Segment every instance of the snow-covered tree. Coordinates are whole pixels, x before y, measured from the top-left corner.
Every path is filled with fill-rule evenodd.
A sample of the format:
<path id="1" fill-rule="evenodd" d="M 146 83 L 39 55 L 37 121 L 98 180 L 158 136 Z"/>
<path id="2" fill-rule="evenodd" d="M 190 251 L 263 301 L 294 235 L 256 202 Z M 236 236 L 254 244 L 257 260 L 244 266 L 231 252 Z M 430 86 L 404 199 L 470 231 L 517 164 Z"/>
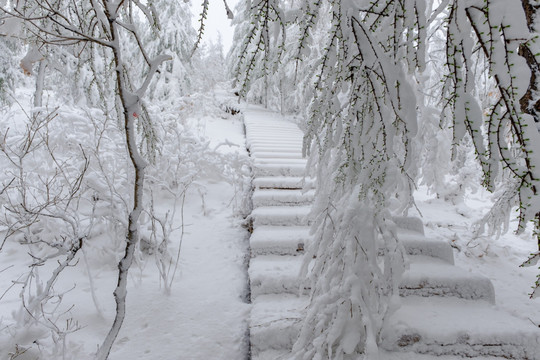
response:
<path id="1" fill-rule="evenodd" d="M 149 54 L 157 54 L 166 52 L 172 56 L 172 60 L 163 64 L 161 71 L 153 78 L 149 93 L 150 99 L 162 99 L 174 100 L 189 93 L 193 87 L 195 69 L 191 65 L 190 59 L 197 34 L 191 24 L 191 17 L 190 4 L 182 0 L 172 1 L 160 0 L 148 1 L 148 5 L 153 9 L 156 18 L 156 25 L 142 35 Z"/>
<path id="2" fill-rule="evenodd" d="M 134 258 L 134 253 L 139 241 L 139 218 L 143 210 L 143 204 L 145 169 L 148 163 L 141 153 L 139 143 L 141 139 L 146 139 L 148 144 L 150 124 L 143 114 L 143 98 L 155 73 L 163 62 L 169 60 L 170 56 L 165 54 L 149 55 L 142 41 L 142 28 L 147 30 L 155 25 L 155 16 L 151 8 L 138 1 L 90 1 L 38 1 L 29 0 L 14 2 L 0 8 L 5 20 L 23 23 L 30 33 L 34 34 L 36 43 L 51 46 L 75 47 L 78 51 L 83 52 L 89 48 L 103 53 L 103 59 L 110 59 L 113 77 L 116 114 L 123 127 L 124 145 L 132 166 L 131 193 L 127 198 L 128 216 L 126 220 L 125 249 L 124 256 L 118 264 L 118 283 L 114 294 L 117 307 L 116 315 L 110 331 L 97 355 L 99 359 L 106 359 L 119 331 L 125 316 L 126 289 L 128 272 Z M 144 59 L 144 68 L 134 68 L 130 67 L 128 55 L 130 48 L 126 48 L 125 39 L 131 39 L 130 44 L 134 44 L 138 55 Z M 63 241 L 73 241 L 72 246 L 64 245 L 75 253 L 82 245 L 83 233 Z M 30 64 L 37 60 L 39 52 L 33 51 L 37 54 L 27 58 Z M 65 260 L 65 267 L 72 260 L 73 256 Z M 142 137 L 137 134 L 137 125 L 142 131 Z M 145 23 L 141 23 L 141 18 L 145 18 Z"/>
<path id="3" fill-rule="evenodd" d="M 17 73 L 14 69 L 16 68 L 15 60 L 16 48 L 13 40 L 5 38 L 0 38 L 0 106 L 8 102 L 9 102 L 8 95 L 13 91 L 14 83 L 17 77 L 19 77 Z"/>
<path id="4" fill-rule="evenodd" d="M 416 151 L 413 140 L 417 132 L 417 106 L 413 79 L 416 71 L 422 71 L 424 66 L 424 43 L 415 39 L 425 37 L 425 3 L 421 1 L 389 2 L 331 2 L 329 7 L 332 17 L 332 25 L 318 69 L 314 98 L 309 111 L 306 149 L 311 155 L 310 162 L 317 167 L 318 193 L 313 212 L 317 226 L 314 244 L 308 248 L 307 258 L 315 258 L 311 272 L 312 302 L 295 350 L 303 358 L 353 358 L 361 353 L 372 359 L 376 354 L 379 333 L 397 287 L 403 267 L 403 251 L 396 237 L 392 216 L 400 214 L 409 206 L 416 176 Z M 382 266 L 378 263 L 379 237 L 383 240 L 384 261 Z M 308 20 L 304 26 L 312 26 Z"/>
<path id="5" fill-rule="evenodd" d="M 269 107 L 269 99 L 277 97 L 282 78 L 275 75 L 279 68 L 285 49 L 287 19 L 283 7 L 289 2 L 278 0 L 243 0 L 237 6 L 237 13 L 233 22 L 236 26 L 234 43 L 229 53 L 229 70 L 235 79 L 233 86 L 238 87 L 241 96 Z"/>
<path id="6" fill-rule="evenodd" d="M 268 63 L 277 63 L 288 55 L 274 56 L 270 49 L 271 39 L 287 38 L 289 29 L 296 35 L 297 51 L 292 57 L 302 72 L 315 71 L 312 97 L 307 97 L 305 150 L 310 156 L 310 165 L 318 179 L 316 202 L 314 208 L 315 240 L 308 250 L 307 260 L 314 258 L 311 273 L 312 302 L 294 353 L 300 358 L 357 358 L 360 353 L 371 359 L 376 357 L 379 332 L 397 286 L 403 261 L 402 249 L 395 235 L 394 216 L 404 214 L 413 202 L 412 194 L 421 174 L 425 182 L 441 189 L 446 179 L 435 174 L 442 160 L 453 166 L 470 162 L 462 146 L 474 149 L 481 177 L 476 177 L 467 169 L 458 176 L 479 182 L 491 192 L 507 184 L 497 205 L 501 213 L 508 215 L 507 209 L 517 203 L 519 207 L 519 232 L 540 211 L 539 194 L 540 140 L 535 122 L 537 54 L 534 15 L 536 3 L 531 1 L 481 0 L 446 0 L 435 2 L 425 0 L 345 1 L 305 0 L 289 11 L 281 2 L 248 2 L 243 8 L 244 16 L 237 29 L 237 46 L 231 53 L 237 55 L 244 95 L 250 89 L 245 85 L 264 77 L 267 85 L 280 76 L 278 71 L 266 72 Z M 430 137 L 442 140 L 431 144 L 431 148 L 448 147 L 429 154 L 418 149 L 421 140 Z M 383 265 L 376 263 L 380 246 L 384 251 Z M 324 36 L 313 43 L 313 36 L 329 27 Z M 535 264 L 540 255 L 534 254 L 529 263 Z"/>
<path id="7" fill-rule="evenodd" d="M 216 41 L 211 40 L 201 44 L 193 55 L 192 61 L 199 64 L 199 68 L 204 69 L 204 71 L 197 71 L 195 76 L 194 87 L 198 92 L 205 92 L 211 89 L 214 89 L 217 84 L 226 80 L 227 78 L 227 73 L 223 51 L 223 45 L 221 35 L 219 35 Z"/>

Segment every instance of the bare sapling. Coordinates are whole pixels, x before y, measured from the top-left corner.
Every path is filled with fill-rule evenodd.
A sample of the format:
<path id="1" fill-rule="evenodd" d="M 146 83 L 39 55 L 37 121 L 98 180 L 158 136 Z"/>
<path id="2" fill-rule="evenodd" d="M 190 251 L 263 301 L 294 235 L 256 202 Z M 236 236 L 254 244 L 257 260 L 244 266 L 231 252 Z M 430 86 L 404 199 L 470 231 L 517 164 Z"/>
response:
<path id="1" fill-rule="evenodd" d="M 113 64 L 118 117 L 122 123 L 124 134 L 124 143 L 133 171 L 133 178 L 130 197 L 131 201 L 126 230 L 124 255 L 118 264 L 118 278 L 114 296 L 116 304 L 116 314 L 110 330 L 97 353 L 96 358 L 102 360 L 107 359 L 113 344 L 119 332 L 125 317 L 128 273 L 134 259 L 134 253 L 139 241 L 139 218 L 144 209 L 143 202 L 146 161 L 139 151 L 137 125 L 142 125 L 142 100 L 155 73 L 163 62 L 171 58 L 167 55 L 159 55 L 151 59 L 142 44 L 139 29 L 144 19 L 149 27 L 155 26 L 156 17 L 151 8 L 136 0 L 121 1 L 93 0 L 88 2 L 59 0 L 53 1 L 38 1 L 13 2 L 12 6 L 3 6 L 0 10 L 6 17 L 20 20 L 30 32 L 35 35 L 38 43 L 68 47 L 77 47 L 82 51 L 89 45 L 102 47 L 111 58 Z M 132 73 L 124 61 L 126 53 L 126 44 L 133 46 L 147 65 L 142 75 Z"/>

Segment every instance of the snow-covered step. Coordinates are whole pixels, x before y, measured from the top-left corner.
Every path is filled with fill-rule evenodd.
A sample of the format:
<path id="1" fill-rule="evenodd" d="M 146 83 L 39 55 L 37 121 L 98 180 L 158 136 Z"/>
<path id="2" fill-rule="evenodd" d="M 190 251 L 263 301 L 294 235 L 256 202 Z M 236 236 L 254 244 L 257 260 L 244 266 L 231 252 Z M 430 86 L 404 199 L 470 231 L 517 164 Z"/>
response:
<path id="1" fill-rule="evenodd" d="M 252 181 L 254 188 L 269 189 L 303 189 L 305 186 L 310 187 L 314 186 L 315 180 L 311 178 L 297 177 L 275 176 L 264 176 L 262 177 L 257 177 Z"/>
<path id="2" fill-rule="evenodd" d="M 247 148 L 252 152 L 287 152 L 302 153 L 302 146 L 301 144 L 295 145 L 286 145 L 278 146 L 271 144 L 262 144 L 260 145 L 256 144 L 252 144 Z"/>
<path id="3" fill-rule="evenodd" d="M 301 141 L 303 140 L 303 136 L 302 132 L 297 129 L 296 130 L 286 129 L 281 130 L 277 131 L 259 130 L 250 129 L 247 134 L 246 139 L 249 141 L 258 141 L 281 140 L 288 140 Z"/>
<path id="4" fill-rule="evenodd" d="M 300 155 L 302 154 L 302 150 L 301 146 L 287 146 L 286 148 L 269 145 L 252 145 L 254 146 L 249 146 L 248 149 L 249 149 L 251 154 L 266 153 L 276 153 L 274 154 L 280 153 L 295 154 Z"/>
<path id="5" fill-rule="evenodd" d="M 299 159 L 303 158 L 303 156 L 302 151 L 298 149 L 290 151 L 284 152 L 280 150 L 272 151 L 272 149 L 268 149 L 254 150 L 250 149 L 251 156 L 253 159 L 272 158 L 284 158 L 282 159 L 290 158 L 294 158 Z M 284 157 L 282 155 L 284 154 L 288 154 L 288 156 Z M 263 154 L 263 156 L 259 157 L 259 154 Z M 274 154 L 276 155 L 271 156 L 269 155 Z"/>
<path id="6" fill-rule="evenodd" d="M 436 240 L 428 238 L 417 232 L 408 230 L 398 229 L 397 235 L 402 244 L 409 255 L 421 255 L 433 257 L 441 259 L 451 264 L 454 264 L 454 256 L 452 247 L 447 243 L 441 240 Z"/>
<path id="7" fill-rule="evenodd" d="M 303 256 L 260 255 L 251 259 L 249 269 L 249 275 L 251 287 L 251 295 L 253 299 L 261 295 L 270 294 L 289 293 L 293 294 L 306 293 L 308 289 L 301 289 L 302 282 L 299 276 L 303 261 Z"/>
<path id="8" fill-rule="evenodd" d="M 474 274 L 449 264 L 441 260 L 418 257 L 410 264 L 410 269 L 405 272 L 400 287 L 400 296 L 422 296 L 453 297 L 471 300 L 483 300 L 495 304 L 495 295 L 493 285 L 489 279 L 480 275 Z M 302 289 L 302 280 L 298 277 L 304 258 L 300 256 L 290 256 L 268 255 L 266 256 L 257 256 L 251 260 L 249 273 L 251 281 L 252 296 L 257 296 L 261 294 L 277 293 L 281 292 L 296 293 Z M 310 290 L 304 287 L 303 291 Z"/>
<path id="9" fill-rule="evenodd" d="M 259 124 L 249 123 L 251 133 L 258 134 L 268 134 L 270 135 L 275 133 L 292 134 L 300 132 L 301 134 L 301 131 L 296 124 L 292 123 L 288 123 L 286 122 L 281 124 L 274 121 L 273 120 L 270 126 L 262 126 Z"/>
<path id="10" fill-rule="evenodd" d="M 287 135 L 298 134 L 302 135 L 301 131 L 296 124 L 290 123 L 285 123 L 281 124 L 272 122 L 271 126 L 261 126 L 257 124 L 250 123 L 249 125 L 253 125 L 254 126 L 249 126 L 250 134 L 267 135 L 271 136 L 274 134 L 282 134 Z"/>
<path id="11" fill-rule="evenodd" d="M 285 360 L 290 359 L 291 351 L 289 350 L 281 350 L 272 349 L 268 350 L 259 352 L 255 355 L 256 354 L 251 354 L 251 359 L 254 360 Z"/>
<path id="12" fill-rule="evenodd" d="M 424 227 L 423 223 L 421 219 L 417 217 L 405 216 L 397 216 L 392 219 L 396 225 L 401 231 L 405 231 L 414 232 L 424 235 Z"/>
<path id="13" fill-rule="evenodd" d="M 489 279 L 481 275 L 472 273 L 452 265 L 445 261 L 437 258 L 421 256 L 412 256 L 410 259 L 410 268 L 404 273 L 400 286 L 400 296 L 420 296 L 427 297 L 431 296 L 446 297 L 454 297 L 472 300 L 484 300 L 494 304 L 495 298 L 494 287 Z"/>
<path id="14" fill-rule="evenodd" d="M 255 256 L 267 254 L 286 255 L 293 255 L 300 254 L 303 252 L 305 245 L 311 240 L 310 229 L 308 226 L 257 226 L 254 230 L 250 238 L 251 255 Z"/>
<path id="15" fill-rule="evenodd" d="M 298 147 L 303 148 L 303 141 L 301 136 L 293 138 L 289 138 L 277 137 L 273 138 L 259 139 L 253 138 L 248 136 L 246 139 L 246 144 L 250 147 L 255 146 L 268 147 L 272 147 L 276 149 L 283 148 L 292 147 L 296 148 Z"/>
<path id="16" fill-rule="evenodd" d="M 411 351 L 434 356 L 447 355 L 461 356 L 466 358 L 480 356 L 487 356 L 511 359 L 531 360 L 539 358 L 540 350 L 540 330 L 530 322 L 513 316 L 484 301 L 473 301 L 451 298 L 437 298 L 407 297 L 402 299 L 402 306 L 388 318 L 381 336 L 382 341 L 381 347 L 390 351 Z"/>
<path id="17" fill-rule="evenodd" d="M 291 349 L 298 336 L 305 310 L 309 302 L 308 296 L 298 296 L 290 294 L 259 295 L 253 302 L 251 313 L 251 325 L 250 330 L 252 355 L 257 356 L 262 352 L 274 349 L 279 350 Z"/>
<path id="18" fill-rule="evenodd" d="M 256 189 L 252 195 L 253 207 L 265 206 L 288 205 L 303 205 L 311 203 L 313 201 L 315 192 L 312 190 L 305 192 L 301 190 L 273 189 Z"/>
<path id="19" fill-rule="evenodd" d="M 280 149 L 269 147 L 263 147 L 259 146 L 254 148 L 249 146 L 248 150 L 252 158 L 256 160 L 260 159 L 264 159 L 264 157 L 258 157 L 258 154 L 261 153 L 265 154 L 272 153 L 278 154 L 285 153 L 290 154 L 290 156 L 282 159 L 303 159 L 303 154 L 301 148 L 296 148 Z M 272 158 L 280 158 L 275 156 Z M 275 149 L 275 151 L 272 150 Z"/>
<path id="20" fill-rule="evenodd" d="M 297 148 L 302 146 L 301 141 L 297 139 L 293 140 L 279 139 L 281 140 L 265 140 L 267 141 L 248 139 L 246 143 L 249 148 L 254 147 L 269 147 L 277 149 L 284 148 L 288 148 L 292 147 Z"/>
<path id="21" fill-rule="evenodd" d="M 276 134 L 278 135 L 273 134 L 259 135 L 250 134 L 247 138 L 247 142 L 250 143 L 271 144 L 275 144 L 276 142 L 281 144 L 286 143 L 293 143 L 295 144 L 302 143 L 302 134 Z"/>
<path id="22" fill-rule="evenodd" d="M 261 164 L 278 164 L 282 165 L 295 164 L 300 164 L 304 166 L 305 167 L 307 163 L 307 159 L 300 159 L 284 158 L 286 159 L 278 158 L 259 158 L 256 156 L 254 161 L 254 165 L 257 166 Z"/>
<path id="23" fill-rule="evenodd" d="M 255 137 L 251 136 L 246 139 L 246 143 L 249 145 L 271 145 L 277 147 L 284 145 L 292 145 L 296 146 L 298 145 L 302 145 L 302 136 L 296 136 L 288 137 L 284 136 L 268 137 Z"/>
<path id="24" fill-rule="evenodd" d="M 258 129 L 258 128 L 263 129 L 273 130 L 280 129 L 294 129 L 298 130 L 297 125 L 289 121 L 277 119 L 267 120 L 263 121 L 250 119 L 246 119 L 245 122 L 246 124 L 253 125 L 253 128 Z M 274 114 L 270 115 L 274 117 Z"/>
<path id="25" fill-rule="evenodd" d="M 262 126 L 259 124 L 251 122 L 247 122 L 246 124 L 250 125 L 249 128 L 251 134 L 274 134 L 278 133 L 289 134 L 299 133 L 302 134 L 301 131 L 296 124 L 284 122 L 280 123 L 273 121 L 270 126 Z"/>
<path id="26" fill-rule="evenodd" d="M 273 152 L 272 151 L 268 152 L 262 152 L 258 151 L 260 152 L 253 152 L 254 156 L 258 159 L 269 158 L 290 159 L 301 159 L 303 158 L 301 152 L 281 152 L 277 151 Z"/>
<path id="27" fill-rule="evenodd" d="M 254 228 L 263 225 L 283 226 L 298 225 L 308 225 L 307 215 L 310 213 L 310 206 L 265 206 L 256 208 L 252 211 L 251 216 L 253 220 L 253 224 Z"/>
<path id="28" fill-rule="evenodd" d="M 278 121 L 274 120 L 267 122 L 263 123 L 255 121 L 249 121 L 249 120 L 244 122 L 248 125 L 250 129 L 253 133 L 258 133 L 256 132 L 264 133 L 264 132 L 268 133 L 285 132 L 283 133 L 292 132 L 296 132 L 300 131 L 297 125 L 291 122 L 285 121 Z"/>
<path id="29" fill-rule="evenodd" d="M 255 176 L 288 176 L 297 177 L 302 176 L 306 173 L 306 168 L 305 164 L 260 164 L 254 167 L 253 172 Z"/>

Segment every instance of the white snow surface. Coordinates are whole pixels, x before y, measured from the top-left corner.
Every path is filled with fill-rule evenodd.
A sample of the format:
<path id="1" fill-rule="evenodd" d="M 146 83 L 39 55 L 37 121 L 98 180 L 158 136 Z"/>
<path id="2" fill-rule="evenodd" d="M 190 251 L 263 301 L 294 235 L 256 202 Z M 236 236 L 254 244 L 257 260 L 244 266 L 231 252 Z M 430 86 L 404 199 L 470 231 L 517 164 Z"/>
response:
<path id="1" fill-rule="evenodd" d="M 223 359 L 244 359 L 247 350 L 246 333 L 250 306 L 244 300 L 247 283 L 247 277 L 244 266 L 245 261 L 247 232 L 240 226 L 241 220 L 233 215 L 230 205 L 234 192 L 230 185 L 223 182 L 205 184 L 204 209 L 199 194 L 195 191 L 191 194 L 185 214 L 186 232 L 183 242 L 178 273 L 170 296 L 163 295 L 158 289 L 157 274 L 153 276 L 147 273 L 151 266 L 146 268 L 142 285 L 133 284 L 128 294 L 128 309 L 133 316 L 128 316 L 111 355 L 110 360 L 135 359 Z M 241 119 L 203 118 L 203 136 L 209 136 L 211 144 L 223 151 L 244 151 Z M 239 146 L 219 146 L 226 143 L 231 143 Z"/>
<path id="2" fill-rule="evenodd" d="M 211 211 L 210 215 L 204 216 L 201 208 L 195 207 L 185 221 L 190 224 L 185 237 L 181 255 L 179 271 L 170 296 L 164 296 L 157 288 L 157 278 L 149 279 L 150 275 L 146 274 L 142 284 L 129 290 L 128 308 L 131 315 L 127 317 L 110 360 L 136 359 L 244 359 L 246 348 L 244 337 L 246 330 L 246 318 L 249 312 L 249 306 L 243 300 L 243 295 L 247 281 L 243 264 L 245 233 L 230 216 L 227 205 L 230 200 L 231 191 L 226 184 L 207 185 L 207 206 Z"/>
<path id="3" fill-rule="evenodd" d="M 153 255 L 140 258 L 131 268 L 127 292 L 127 313 L 123 326 L 110 354 L 109 360 L 168 360 L 245 359 L 248 349 L 246 337 L 250 305 L 246 304 L 247 276 L 245 265 L 247 250 L 247 231 L 241 226 L 242 218 L 233 213 L 232 201 L 236 191 L 229 183 L 212 179 L 202 179 L 192 186 L 187 194 L 184 210 L 185 231 L 178 266 L 170 295 L 164 294 Z M 110 241 L 106 233 L 101 238 L 94 239 L 87 249 L 96 296 L 103 313 L 102 318 L 92 300 L 89 278 L 82 253 L 76 266 L 65 271 L 55 286 L 55 290 L 74 288 L 64 296 L 62 306 L 82 328 L 66 337 L 65 359 L 90 360 L 107 334 L 114 316 L 115 306 L 113 294 L 117 276 L 116 262 L 119 255 L 100 253 L 99 241 Z M 9 287 L 26 269 L 28 258 L 21 245 L 8 243 L 1 254 L 0 280 L 0 329 L 4 330 L 12 321 L 12 313 L 20 308 L 19 286 Z M 242 130 L 242 121 L 239 117 L 227 119 L 205 117 L 193 120 L 201 137 L 208 137 L 212 147 L 222 152 L 238 152 L 247 158 Z M 10 359 L 8 354 L 16 343 L 32 343 L 32 339 L 41 336 L 14 327 L 0 333 L 0 359 Z M 36 344 L 20 359 L 45 360 L 62 359 L 61 353 L 58 357 L 40 357 Z M 172 256 L 176 256 L 181 230 L 172 233 Z M 155 205 L 157 213 L 164 212 L 169 199 L 163 195 Z M 176 226 L 181 224 L 178 210 Z"/>
<path id="4" fill-rule="evenodd" d="M 479 189 L 474 193 L 468 193 L 465 197 L 465 201 L 454 204 L 438 199 L 432 195 L 428 195 L 426 188 L 420 188 L 415 195 L 425 228 L 426 237 L 441 240 L 450 244 L 454 249 L 455 265 L 473 274 L 483 275 L 491 280 L 494 286 L 497 306 L 517 317 L 528 321 L 531 325 L 540 326 L 540 299 L 529 299 L 529 294 L 539 269 L 535 267 L 520 267 L 530 253 L 537 251 L 537 245 L 530 226 L 522 235 L 515 235 L 514 231 L 517 227 L 517 218 L 511 222 L 510 230 L 498 238 L 487 234 L 475 235 L 474 225 L 488 210 L 492 203 L 490 194 Z"/>
<path id="5" fill-rule="evenodd" d="M 178 269 L 170 295 L 165 295 L 160 287 L 159 276 L 152 257 L 133 266 L 129 280 L 127 317 L 110 356 L 110 360 L 139 359 L 166 360 L 205 360 L 209 359 L 240 360 L 246 358 L 247 346 L 245 337 L 251 308 L 264 303 L 271 295 L 259 295 L 252 306 L 244 302 L 246 280 L 245 257 L 248 253 L 246 246 L 246 233 L 239 218 L 233 215 L 230 203 L 234 191 L 229 184 L 213 181 L 201 181 L 203 193 L 194 188 L 188 193 L 184 214 L 184 220 L 186 227 Z M 536 245 L 530 229 L 518 236 L 510 232 L 498 238 L 485 235 L 475 237 L 472 226 L 487 210 L 492 202 L 487 193 L 480 191 L 467 195 L 464 203 L 453 204 L 429 195 L 423 187 L 416 194 L 418 208 L 421 213 L 427 239 L 441 240 L 454 246 L 455 264 L 472 275 L 479 274 L 491 279 L 495 288 L 496 308 L 521 319 L 520 327 L 530 324 L 534 327 L 540 325 L 540 298 L 529 300 L 528 295 L 538 271 L 537 267 L 519 268 L 529 253 L 536 251 Z M 59 279 L 56 289 L 76 287 L 66 295 L 63 303 L 69 310 L 82 329 L 67 336 L 66 359 L 90 359 L 107 332 L 114 313 L 114 301 L 112 294 L 116 279 L 115 261 L 110 261 L 112 254 L 105 254 L 100 258 L 90 258 L 90 267 L 98 301 L 105 317 L 100 317 L 92 300 L 89 279 L 82 257 L 76 266 Z M 0 278 L 0 327 L 4 327 L 20 303 L 17 287 L 8 288 L 24 269 L 27 258 L 17 247 L 7 244 L 3 251 Z M 196 123 L 202 135 L 208 136 L 212 146 L 224 152 L 244 151 L 244 139 L 241 119 L 202 118 Z M 284 317 L 298 327 L 298 311 L 306 306 L 304 298 L 289 294 L 283 298 L 292 308 L 283 307 Z M 428 360 L 436 357 L 412 353 L 391 353 L 381 350 L 380 360 Z M 283 333 L 282 323 L 278 321 L 270 328 L 262 326 L 251 330 L 280 338 L 290 346 L 289 333 Z M 275 225 L 272 221 L 280 222 L 280 208 L 260 208 L 259 212 L 261 224 Z M 18 338 L 7 337 L 5 331 L 0 338 L 0 359 L 8 358 L 6 352 Z M 302 223 L 306 214 L 305 209 L 294 210 L 297 222 Z M 262 358 L 272 359 L 284 353 L 279 350 L 267 352 Z M 251 111 L 250 116 L 268 116 L 269 112 L 257 109 Z M 466 300 L 444 299 L 455 307 Z M 260 186 L 273 181 L 284 181 L 283 178 L 261 180 Z M 264 232 L 258 240 L 265 243 L 271 232 Z M 444 360 L 462 359 L 457 357 L 444 355 L 436 358 Z M 263 317 L 267 310 L 263 305 L 255 310 Z M 307 235 L 307 228 L 295 226 L 294 230 Z M 179 242 L 179 232 L 175 232 L 173 241 Z M 438 325 L 429 322 L 435 332 Z M 473 312 L 471 319 L 482 314 Z M 266 154 L 269 149 L 260 149 Z M 16 328 L 11 333 L 17 335 Z"/>

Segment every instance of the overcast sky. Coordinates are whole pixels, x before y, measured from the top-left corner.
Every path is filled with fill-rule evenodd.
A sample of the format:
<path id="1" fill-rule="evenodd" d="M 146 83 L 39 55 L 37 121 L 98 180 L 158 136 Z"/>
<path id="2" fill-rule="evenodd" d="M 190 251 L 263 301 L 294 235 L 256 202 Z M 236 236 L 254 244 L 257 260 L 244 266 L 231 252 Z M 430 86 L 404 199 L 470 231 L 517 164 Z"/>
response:
<path id="1" fill-rule="evenodd" d="M 206 19 L 205 26 L 204 40 L 211 39 L 216 41 L 219 33 L 221 33 L 225 54 L 227 53 L 232 43 L 233 34 L 234 28 L 230 25 L 232 21 L 227 18 L 223 0 L 209 0 L 209 5 L 208 18 Z M 202 0 L 192 0 L 192 9 L 194 16 L 194 25 L 198 30 L 199 26 L 198 21 L 200 17 L 200 13 L 202 12 Z M 239 0 L 227 0 L 229 8 L 235 13 L 235 7 Z"/>

